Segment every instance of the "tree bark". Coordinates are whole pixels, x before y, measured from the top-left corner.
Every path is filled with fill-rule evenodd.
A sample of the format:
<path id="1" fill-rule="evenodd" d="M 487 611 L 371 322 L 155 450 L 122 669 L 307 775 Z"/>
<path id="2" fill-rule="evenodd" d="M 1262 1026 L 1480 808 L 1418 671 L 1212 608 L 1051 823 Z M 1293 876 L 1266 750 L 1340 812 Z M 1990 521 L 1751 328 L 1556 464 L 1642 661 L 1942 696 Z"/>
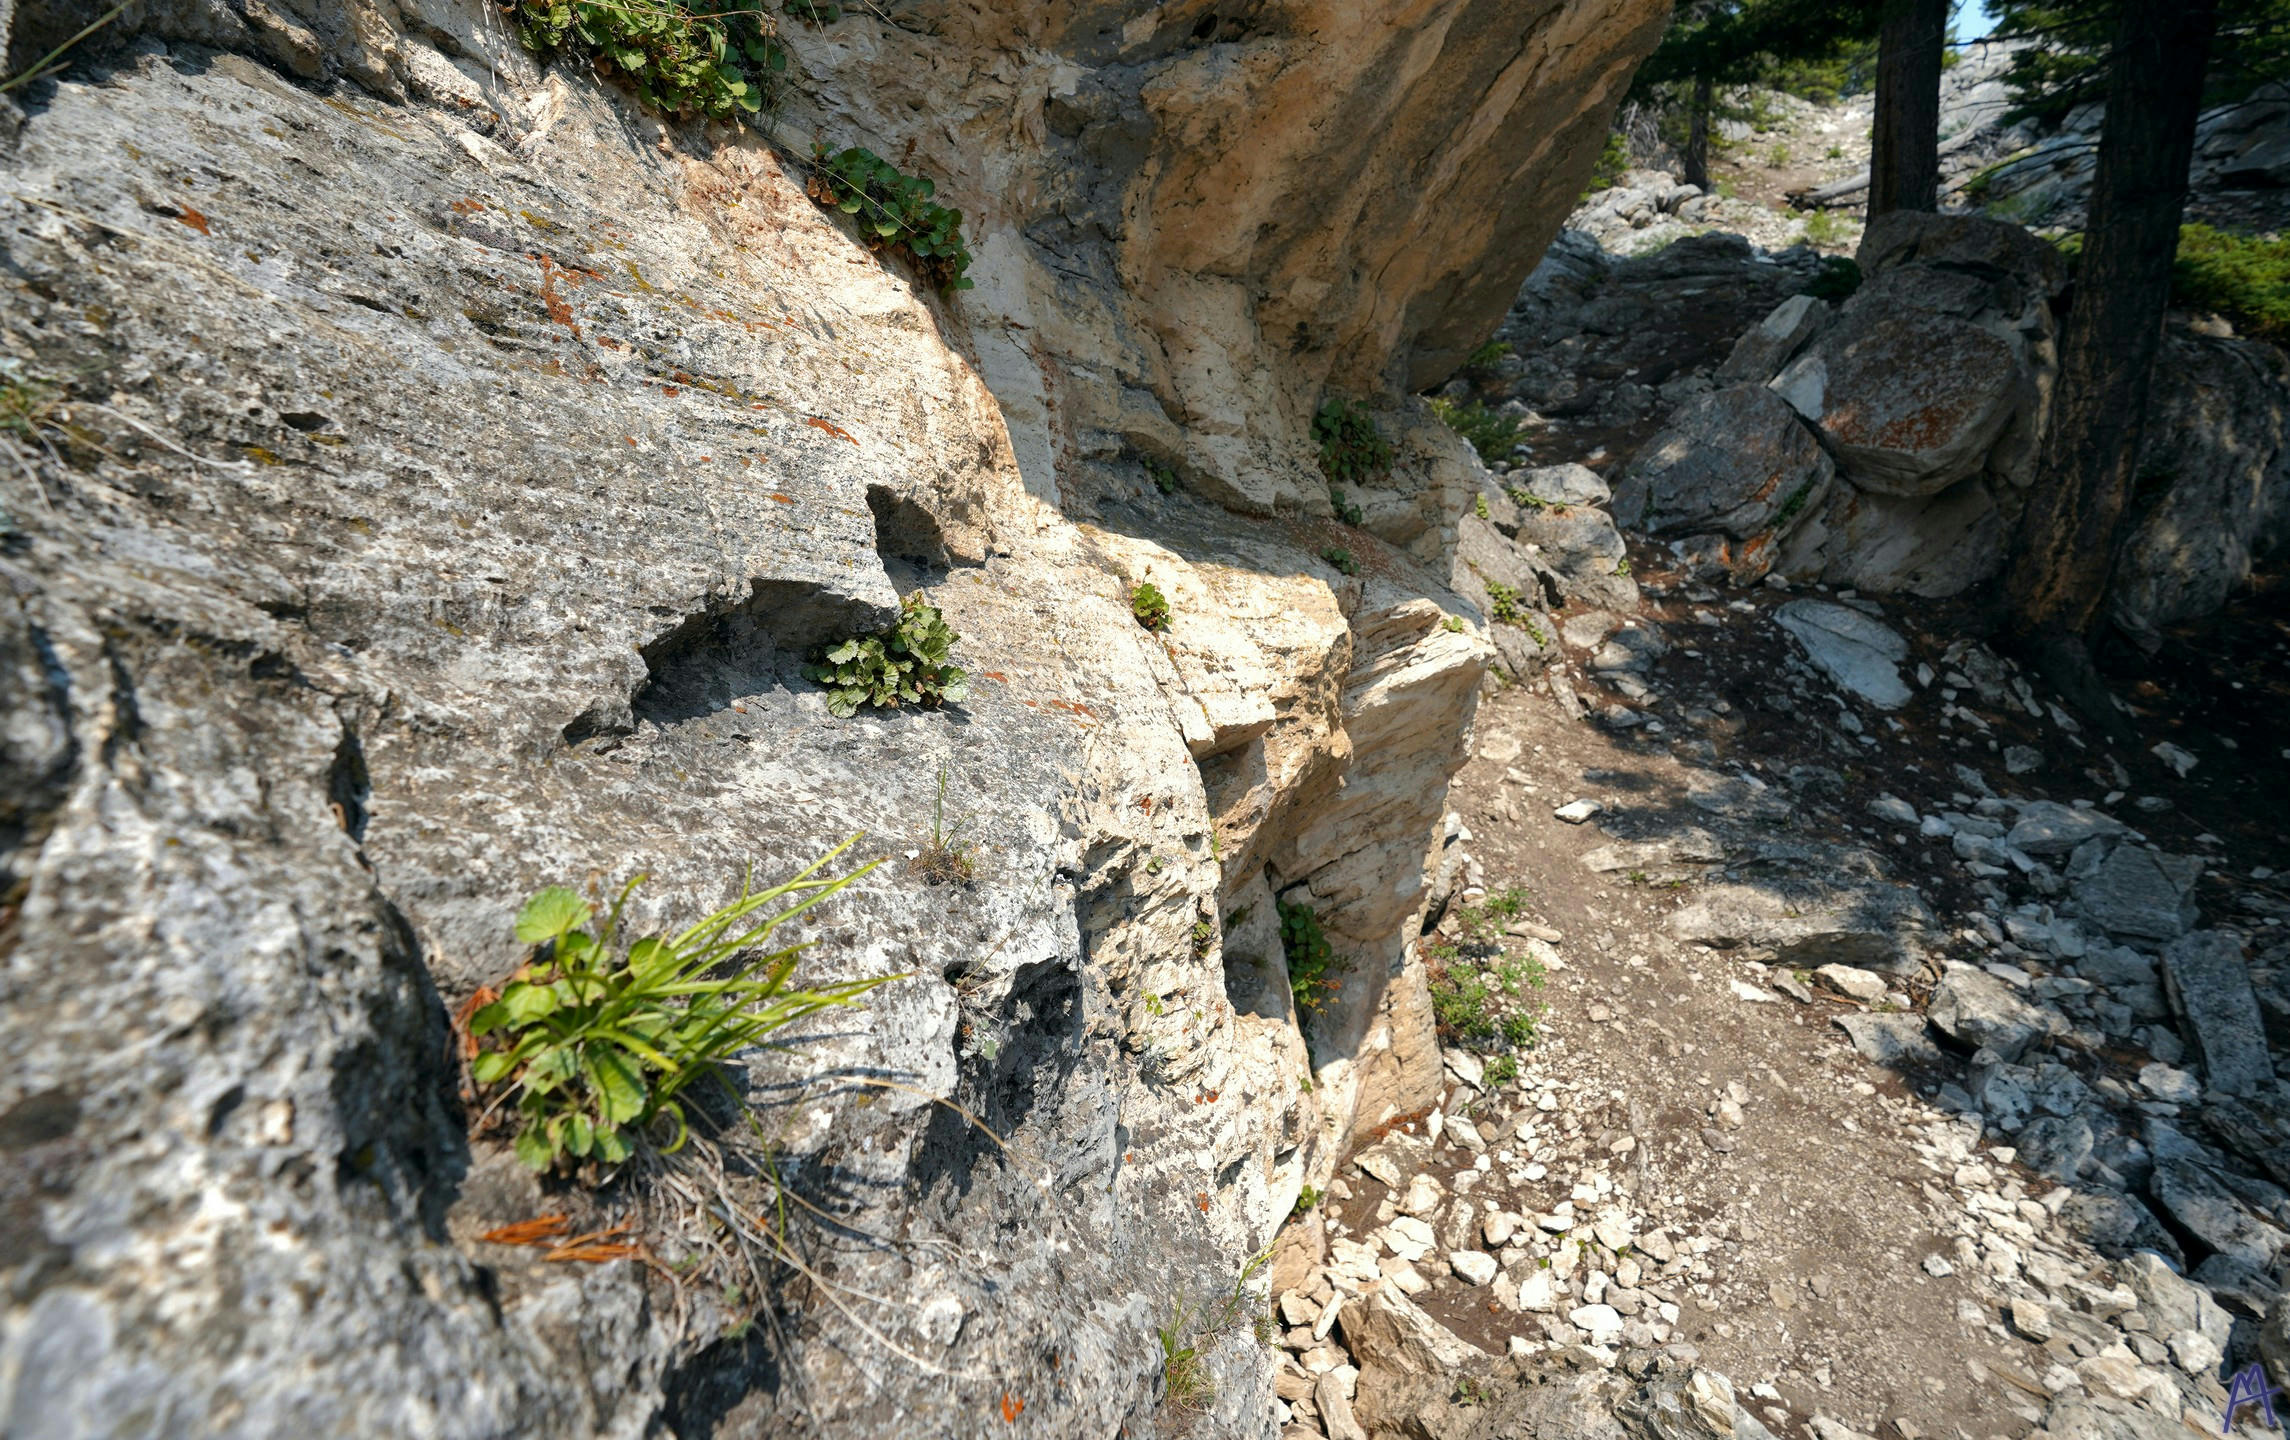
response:
<path id="1" fill-rule="evenodd" d="M 1712 110 L 1714 106 L 1714 84 L 1707 75 L 1697 75 L 1694 81 L 1689 111 L 1687 141 L 1683 155 L 1684 183 L 1694 185 L 1706 192 L 1711 188 L 1708 166 L 1709 134 Z"/>
<path id="2" fill-rule="evenodd" d="M 1872 219 L 1891 210 L 1934 211 L 1937 207 L 1939 90 L 1945 44 L 1948 0 L 1886 0 L 1881 23 L 1867 216 Z"/>
<path id="3" fill-rule="evenodd" d="M 2092 719 L 2117 732 L 2128 728 L 2091 669 L 2089 638 L 2116 558 L 2119 527 L 2133 487 L 2178 236 L 2207 59 L 2218 16 L 2218 0 L 2126 0 L 2110 57 L 2106 107 L 2073 301 L 2062 330 L 2060 369 L 2037 477 L 2023 520 L 2021 546 L 2006 582 L 2013 629 L 2041 668 Z"/>

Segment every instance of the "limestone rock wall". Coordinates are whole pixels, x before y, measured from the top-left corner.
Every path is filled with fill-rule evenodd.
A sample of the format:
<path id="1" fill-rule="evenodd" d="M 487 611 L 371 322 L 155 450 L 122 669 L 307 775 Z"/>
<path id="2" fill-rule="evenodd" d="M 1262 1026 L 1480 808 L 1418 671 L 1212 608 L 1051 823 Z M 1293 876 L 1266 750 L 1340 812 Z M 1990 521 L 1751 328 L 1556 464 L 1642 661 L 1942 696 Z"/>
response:
<path id="1" fill-rule="evenodd" d="M 777 138 L 662 124 L 576 69 L 536 65 L 488 7 L 452 0 L 210 7 L 149 0 L 105 34 L 112 47 L 7 111 L 0 362 L 47 405 L 0 475 L 0 1011 L 15 1062 L 0 1083 L 0 1223 L 12 1282 L 0 1331 L 0 1429 L 9 1434 L 746 1434 L 1152 1433 L 1161 1410 L 1158 1325 L 1223 1291 L 1356 1126 L 1419 1104 L 1439 1065 L 1410 938 L 1489 649 L 1477 610 L 1442 585 L 1478 466 L 1415 402 L 1378 411 L 1401 452 L 1361 531 L 1332 523 L 1307 436 L 1320 394 L 1435 379 L 1499 311 L 1577 189 L 1659 6 L 905 6 L 790 35 L 801 82 Z M 740 1076 L 805 1219 L 763 1282 L 786 1305 L 758 1318 L 754 1294 L 680 1282 L 747 1221 L 680 1159 L 595 1192 L 534 1183 L 467 1105 L 450 1015 L 519 962 L 509 917 L 542 884 L 609 887 L 642 870 L 637 926 L 675 925 L 852 837 L 870 878 L 807 917 L 807 976 L 906 976 Z M 980 287 L 950 304 L 864 250 L 801 195 L 810 137 L 890 154 L 970 210 Z M 918 589 L 946 611 L 977 688 L 948 710 L 833 719 L 799 663 L 823 639 L 881 626 Z M 641 1226 L 649 1261 L 587 1267 L 480 1240 L 495 1227 L 564 1209 Z M 1276 904 L 1312 903 L 1350 963 L 1337 998 L 1298 1018 L 1282 970 Z M 1204 1338 L 1219 1435 L 1268 1425 L 1263 1352 L 1226 1333 Z M 970 886 L 930 888 L 906 871 L 941 792 L 980 866 Z M 12 71 L 95 17 L 52 3 L 13 11 Z M 1129 618 L 1128 586 L 1149 577 L 1175 602 L 1165 636 Z M 1183 488 L 1160 495 L 1136 460 L 1173 461 Z"/>

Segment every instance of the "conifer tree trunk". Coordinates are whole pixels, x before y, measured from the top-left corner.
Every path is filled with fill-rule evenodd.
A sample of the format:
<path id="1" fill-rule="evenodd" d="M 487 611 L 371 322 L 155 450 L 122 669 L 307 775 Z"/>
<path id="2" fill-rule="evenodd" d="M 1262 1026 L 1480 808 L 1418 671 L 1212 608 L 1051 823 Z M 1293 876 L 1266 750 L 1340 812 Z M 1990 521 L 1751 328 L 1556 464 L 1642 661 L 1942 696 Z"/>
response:
<path id="1" fill-rule="evenodd" d="M 2129 727 L 2101 686 L 2091 661 L 2090 637 L 2118 551 L 2118 530 L 2132 490 L 2178 235 L 2208 52 L 2218 19 L 2218 0 L 2126 0 L 2110 58 L 2106 108 L 2073 302 L 2062 330 L 2060 368 L 2036 483 L 2023 518 L 2020 550 L 2007 576 L 2007 596 L 2015 635 L 2046 676 L 2090 719 L 2122 738 Z"/>
<path id="2" fill-rule="evenodd" d="M 1934 211 L 1937 205 L 1939 90 L 1945 46 L 1948 0 L 1886 0 L 1880 34 L 1867 216 L 1872 219 L 1891 210 Z"/>
<path id="3" fill-rule="evenodd" d="M 1714 82 L 1706 75 L 1697 75 L 1694 82 L 1688 120 L 1688 137 L 1682 158 L 1685 183 L 1697 186 L 1706 193 L 1712 188 L 1708 168 L 1709 131 L 1714 100 Z"/>

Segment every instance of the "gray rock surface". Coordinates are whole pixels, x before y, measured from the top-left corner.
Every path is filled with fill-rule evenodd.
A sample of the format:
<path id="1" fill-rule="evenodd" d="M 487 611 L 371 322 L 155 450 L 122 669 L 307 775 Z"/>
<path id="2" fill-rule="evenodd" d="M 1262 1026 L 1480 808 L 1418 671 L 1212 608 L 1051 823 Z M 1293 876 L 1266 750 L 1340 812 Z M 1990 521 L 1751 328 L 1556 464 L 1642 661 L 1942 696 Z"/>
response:
<path id="1" fill-rule="evenodd" d="M 2200 1059 L 2208 1088 L 2231 1096 L 2250 1096 L 2275 1079 L 2263 1023 L 2239 937 L 2220 931 L 2197 931 L 2172 942 L 2163 952 L 2162 967 L 2168 994 L 2192 1053 Z"/>
<path id="2" fill-rule="evenodd" d="M 2157 1208 L 2210 1252 L 2223 1254 L 2263 1270 L 2270 1268 L 2290 1237 L 2279 1228 L 2253 1215 L 2248 1207 L 2206 1167 L 2187 1159 L 2158 1159 L 2149 1190 Z"/>
<path id="3" fill-rule="evenodd" d="M 1812 663 L 1844 689 L 1883 709 L 1895 709 L 1907 703 L 1912 693 L 1900 676 L 1898 667 L 1909 651 L 1906 642 L 1895 631 L 1857 610 L 1826 601 L 1803 599 L 1790 601 L 1773 612 L 1774 621 L 1798 640 Z"/>
<path id="4" fill-rule="evenodd" d="M 1665 429 L 1640 450 L 1616 490 L 1614 513 L 1620 524 L 1658 536 L 1713 531 L 1740 539 L 1763 535 L 1787 518 L 1794 520 L 1819 505 L 1833 474 L 1833 462 L 1773 392 L 1757 385 L 1736 385 L 1694 398 L 1678 409 Z"/>
<path id="5" fill-rule="evenodd" d="M 2086 919 L 2111 932 L 2148 940 L 2173 940 L 2194 926 L 2200 913 L 2192 897 L 2192 886 L 2202 867 L 2197 857 L 2168 855 L 2135 845 L 2120 845 L 2110 852 L 2089 874 L 2078 876 L 2072 884 L 2073 894 Z"/>
<path id="6" fill-rule="evenodd" d="M 1857 298 L 1832 326 L 1771 382 L 1772 389 L 1822 432 L 1845 477 L 1861 490 L 1897 496 L 1932 496 L 1976 472 L 2017 412 L 2026 385 L 2010 346 L 1969 321 Z"/>
<path id="7" fill-rule="evenodd" d="M 2030 1042 L 2048 1032 L 2049 1022 L 2043 1009 L 2029 1002 L 2003 981 L 1972 965 L 1950 963 L 1932 994 L 1927 1014 L 1934 1025 L 1960 1044 L 1973 1050 L 1988 1049 L 2008 1061 L 2016 1060 Z"/>
<path id="8" fill-rule="evenodd" d="M 1936 1067 L 1942 1063 L 1942 1055 L 1927 1033 L 1922 1016 L 1863 1012 L 1835 1016 L 1832 1022 L 1845 1032 L 1856 1049 L 1871 1061 L 1891 1067 Z"/>
<path id="9" fill-rule="evenodd" d="M 1802 293 L 1783 302 L 1755 327 L 1741 336 L 1713 377 L 1719 381 L 1762 385 L 1774 376 L 1829 319 L 1832 310 L 1826 301 Z"/>

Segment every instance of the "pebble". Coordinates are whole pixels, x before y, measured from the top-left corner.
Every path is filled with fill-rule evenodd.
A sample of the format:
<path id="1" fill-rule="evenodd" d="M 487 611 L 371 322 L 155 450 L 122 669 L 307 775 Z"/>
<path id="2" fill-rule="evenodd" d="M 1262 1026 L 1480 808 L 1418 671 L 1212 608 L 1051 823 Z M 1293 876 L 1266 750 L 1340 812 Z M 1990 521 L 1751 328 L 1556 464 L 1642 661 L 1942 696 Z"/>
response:
<path id="1" fill-rule="evenodd" d="M 1590 799 L 1576 799 L 1555 809 L 1553 813 L 1555 818 L 1570 824 L 1582 824 L 1601 812 L 1604 807 L 1600 802 Z"/>

